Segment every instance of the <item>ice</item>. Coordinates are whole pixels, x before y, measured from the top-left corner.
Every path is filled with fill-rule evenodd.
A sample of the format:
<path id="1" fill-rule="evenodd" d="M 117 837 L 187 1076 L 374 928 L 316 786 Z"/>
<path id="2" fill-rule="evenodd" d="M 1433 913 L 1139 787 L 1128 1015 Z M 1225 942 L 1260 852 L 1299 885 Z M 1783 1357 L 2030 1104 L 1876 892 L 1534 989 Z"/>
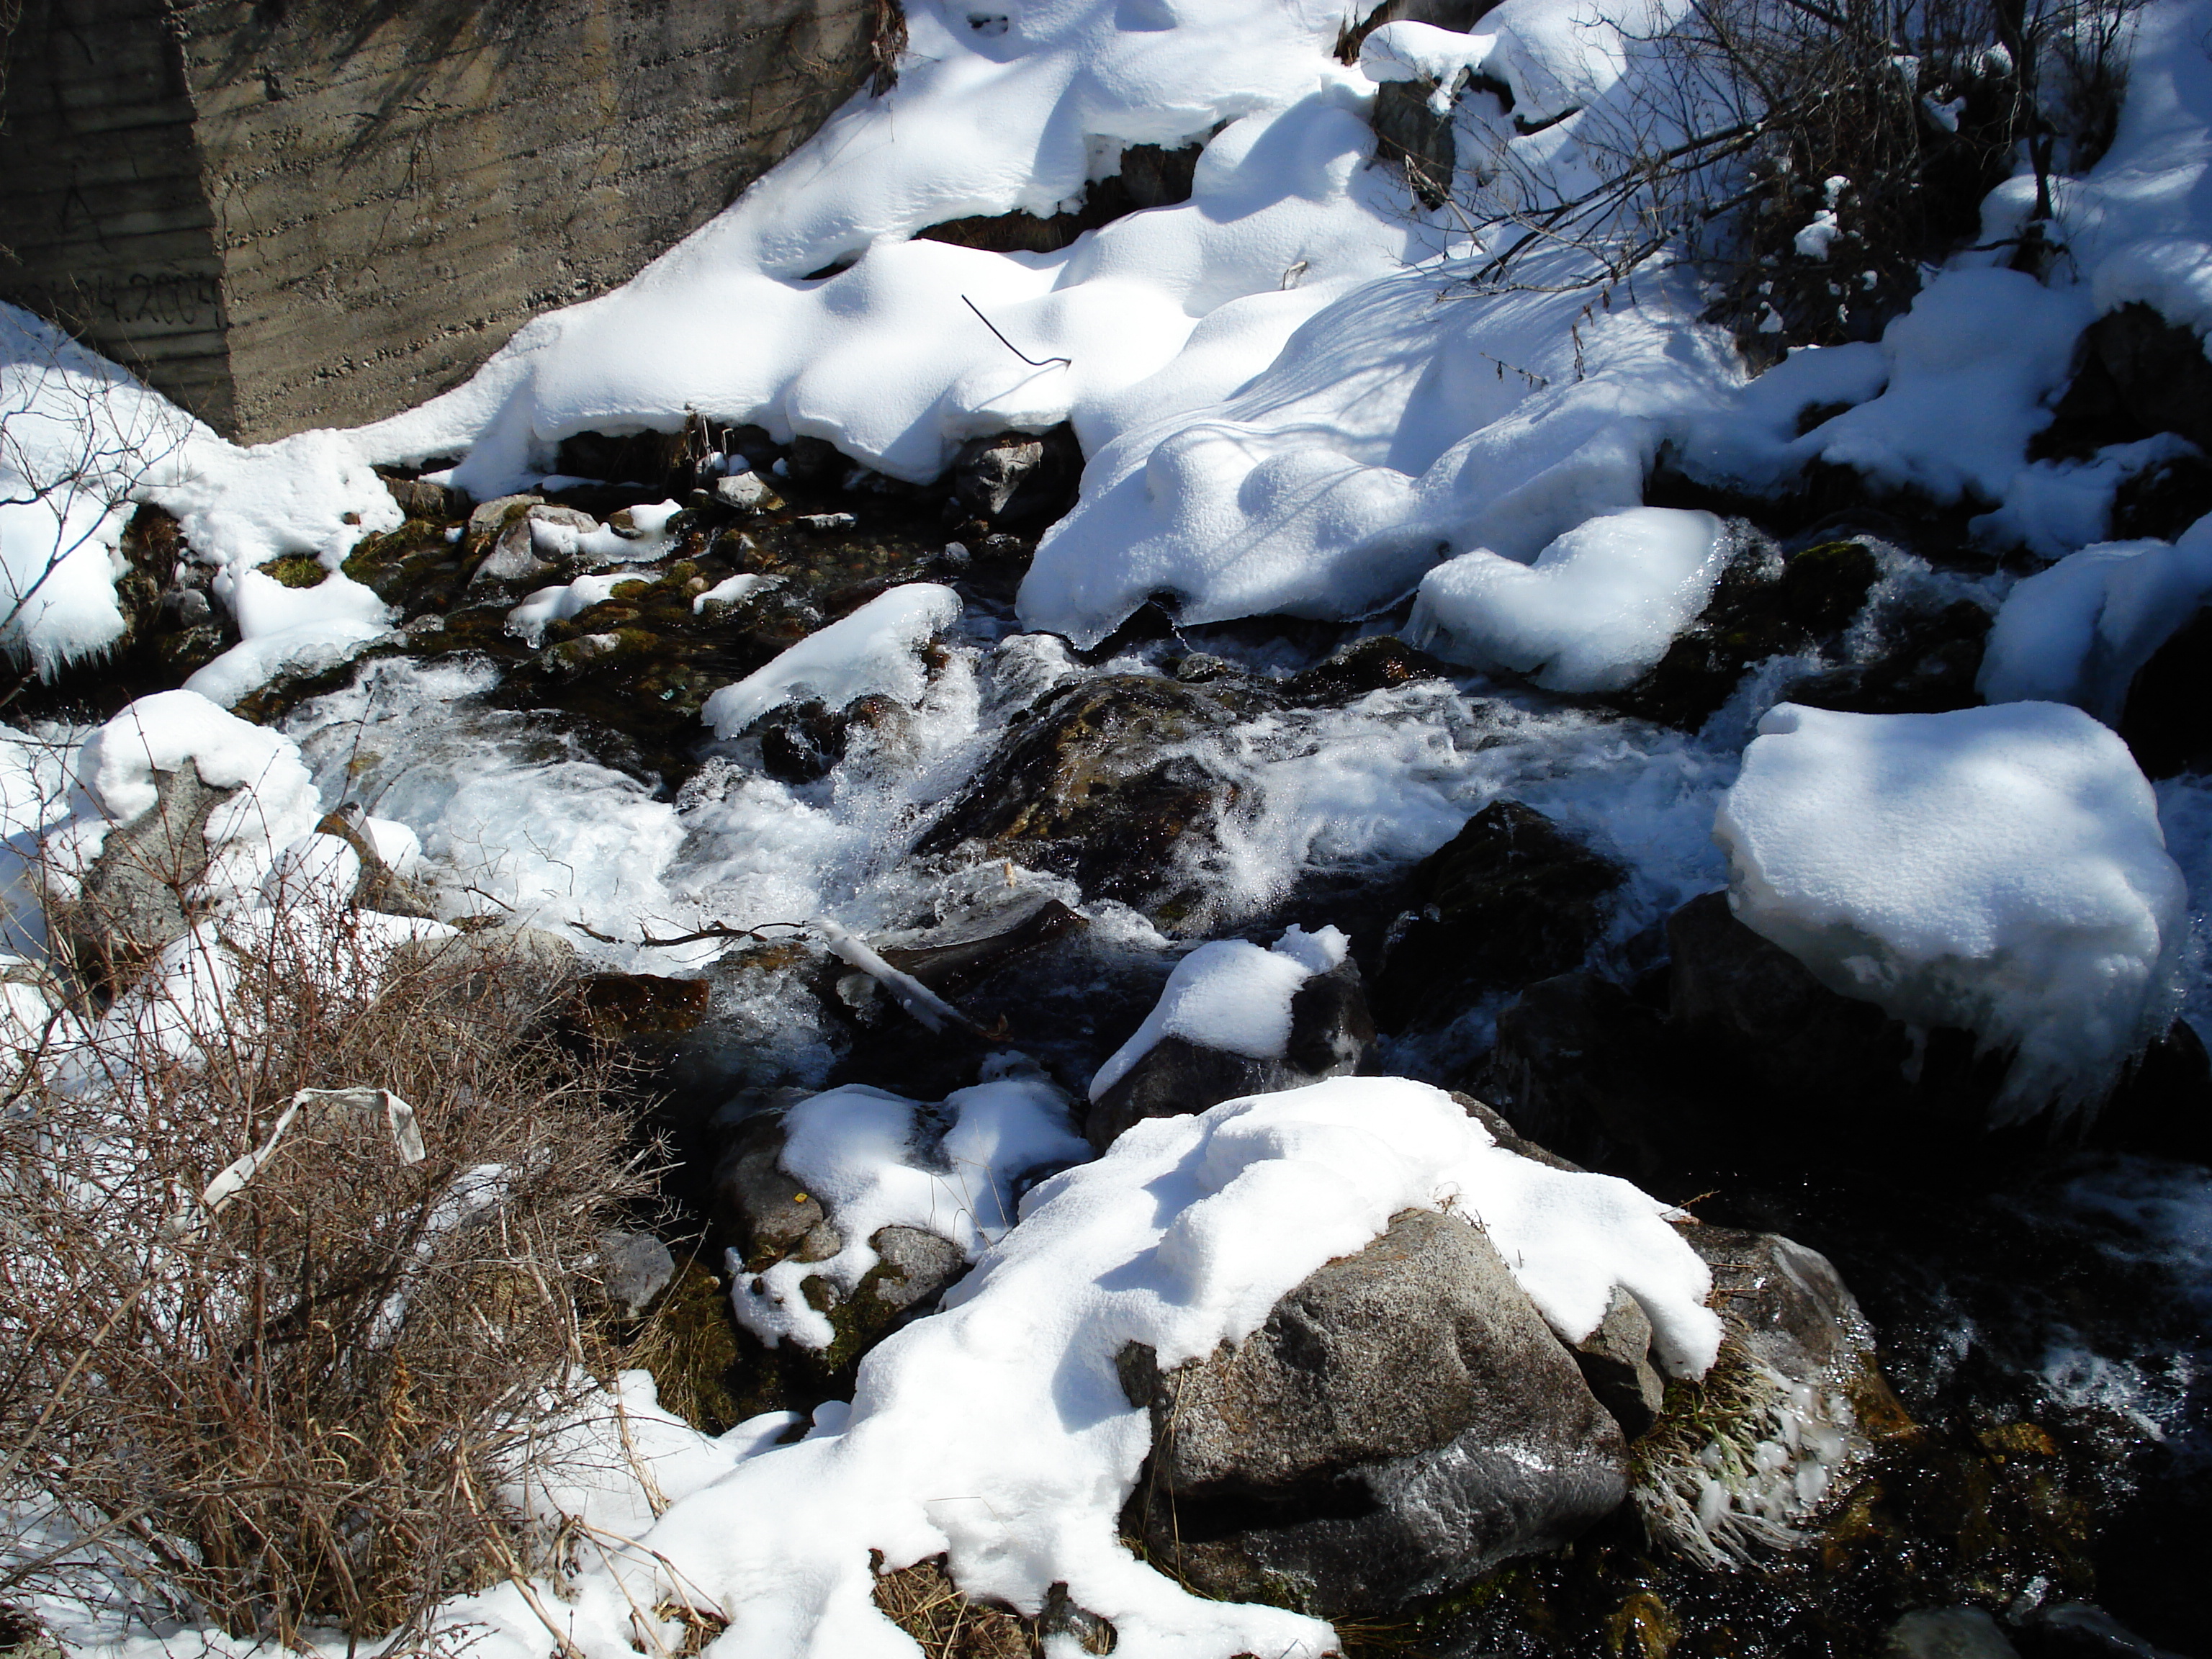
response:
<path id="1" fill-rule="evenodd" d="M 1528 567 L 1481 549 L 1446 562 L 1424 579 L 1411 629 L 1415 639 L 1446 659 L 1522 672 L 1547 689 L 1567 692 L 1620 690 L 1657 663 L 1676 635 L 1697 620 L 1729 556 L 1721 521 L 1710 513 L 1655 507 L 1639 507 L 1590 519 L 1548 544 Z"/>
<path id="2" fill-rule="evenodd" d="M 911 707 L 922 702 L 928 680 L 919 654 L 932 638 L 959 617 L 963 604 L 954 590 L 934 583 L 911 583 L 891 588 L 842 619 L 801 641 L 746 679 L 713 693 L 702 709 L 702 717 L 723 738 L 734 738 L 763 714 L 787 702 L 812 697 L 836 710 L 866 695 L 887 695 Z"/>
<path id="3" fill-rule="evenodd" d="M 1090 1098 L 1097 1100 L 1165 1036 L 1178 1036 L 1200 1047 L 1256 1059 L 1282 1056 L 1291 1034 L 1293 999 L 1308 978 L 1334 969 L 1344 960 L 1349 942 L 1337 928 L 1326 925 L 1312 933 L 1293 926 L 1268 950 L 1243 940 L 1220 940 L 1201 945 L 1176 964 L 1155 1005 L 1134 1034 L 1102 1065 L 1090 1084 Z"/>
<path id="4" fill-rule="evenodd" d="M 1020 1223 L 990 1246 L 940 1312 L 890 1336 L 863 1360 L 850 1414 L 819 1421 L 805 1440 L 756 1453 L 673 1504 L 641 1540 L 665 1566 L 634 1550 L 620 1572 L 632 1606 L 665 1601 L 659 1571 L 716 1601 L 731 1620 L 723 1641 L 750 1659 L 837 1659 L 915 1651 L 873 1607 L 871 1551 L 887 1571 L 941 1554 L 963 1590 L 1034 1612 L 1056 1582 L 1076 1604 L 1115 1622 L 1121 1651 L 1159 1659 L 1227 1659 L 1239 1652 L 1316 1657 L 1334 1644 L 1325 1624 L 1275 1608 L 1199 1599 L 1136 1559 L 1116 1538 L 1116 1519 L 1150 1446 L 1149 1414 L 1126 1400 L 1114 1362 L 1127 1342 L 1147 1343 L 1167 1367 L 1249 1336 L 1282 1295 L 1328 1260 L 1360 1249 L 1406 1207 L 1439 1209 L 1482 1224 L 1555 1329 L 1585 1335 L 1620 1283 L 1650 1312 L 1668 1370 L 1695 1376 L 1711 1362 L 1720 1335 L 1705 1267 L 1667 1224 L 1664 1206 L 1617 1179 L 1553 1169 L 1504 1152 L 1443 1092 L 1399 1079 L 1346 1079 L 1137 1125 L 1106 1157 L 1053 1177 L 1023 1200 Z M 570 1632 L 589 1659 L 617 1659 L 628 1632 L 578 1615 Z M 605 1595 L 587 1574 L 575 1604 L 588 1612 Z"/>
<path id="5" fill-rule="evenodd" d="M 1991 703 L 2036 698 L 2075 703 L 2110 723 L 2118 723 L 2130 684 L 2148 659 L 2212 595 L 2212 517 L 2195 524 L 2172 544 L 2154 540 L 2100 544 L 2085 548 L 2014 585 L 1993 623 L 1978 684 L 1984 697 Z"/>
<path id="6" fill-rule="evenodd" d="M 2185 884 L 2166 850 L 2154 794 L 2118 738 L 2079 709 L 2042 702 L 1928 714 L 1860 715 L 1782 705 L 1767 714 L 1716 818 L 1714 833 L 1730 854 L 1730 906 L 1748 926 L 1800 958 L 1831 989 L 1876 1004 L 1910 1025 L 1963 1027 L 2012 1059 L 1996 1109 L 2014 1121 L 2050 1105 L 2063 1113 L 2095 1109 L 2125 1062 L 2164 1031 L 2174 1014 L 2187 944 Z"/>
<path id="7" fill-rule="evenodd" d="M 872 1240 L 884 1227 L 900 1226 L 932 1233 L 956 1245 L 971 1261 L 1015 1224 L 1018 1178 L 1090 1158 L 1091 1148 L 1071 1128 L 1066 1097 L 1041 1075 L 1006 1075 L 953 1093 L 943 1104 L 949 1121 L 927 1134 L 920 1103 L 875 1088 L 852 1085 L 813 1097 L 789 1109 L 781 1165 L 828 1209 L 844 1241 L 838 1253 L 818 1261 L 786 1261 L 755 1275 L 731 1252 L 732 1304 L 739 1324 L 771 1346 L 786 1340 L 817 1350 L 831 1346 L 835 1328 L 809 1297 L 807 1285 L 818 1278 L 848 1298 L 879 1260 Z"/>

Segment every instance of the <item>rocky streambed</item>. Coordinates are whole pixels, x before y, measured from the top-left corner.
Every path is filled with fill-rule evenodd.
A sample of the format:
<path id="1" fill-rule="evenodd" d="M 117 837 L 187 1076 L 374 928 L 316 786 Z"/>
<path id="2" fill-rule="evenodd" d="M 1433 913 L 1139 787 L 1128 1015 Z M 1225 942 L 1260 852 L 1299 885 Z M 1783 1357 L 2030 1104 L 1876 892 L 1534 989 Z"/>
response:
<path id="1" fill-rule="evenodd" d="M 1626 1296 L 1578 1345 L 1555 1336 L 1484 1231 L 1416 1211 L 1297 1286 L 1244 1345 L 1176 1366 L 1133 1344 L 1117 1362 L 1127 1401 L 1150 1412 L 1153 1449 L 1120 1522 L 1130 1547 L 1194 1589 L 1328 1616 L 1352 1650 L 1451 1655 L 2063 1655 L 2200 1651 L 2209 1431 L 2203 1318 L 2212 1291 L 2212 1065 L 2185 1022 L 2135 1064 L 2095 1120 L 1989 1129 L 2003 1065 L 1962 1031 L 1911 1030 L 1834 991 L 1731 915 L 1710 826 L 1758 714 L 1778 701 L 1871 714 L 1967 708 L 2004 574 L 1948 519 L 1819 482 L 1794 506 L 1680 498 L 1729 514 L 1732 559 L 1698 623 L 1625 691 L 1573 698 L 1447 667 L 1408 641 L 1404 610 L 1351 626 L 1274 619 L 1182 629 L 1151 605 L 1092 651 L 1020 628 L 1012 600 L 1036 533 L 1070 499 L 1076 464 L 1064 433 L 977 441 L 944 487 L 918 490 L 855 469 L 824 444 L 694 422 L 679 434 L 572 440 L 539 492 L 480 504 L 422 477 L 390 480 L 409 523 L 356 548 L 346 568 L 395 608 L 395 630 L 342 667 L 254 692 L 239 711 L 296 739 L 325 794 L 416 830 L 434 872 L 422 901 L 447 919 L 562 933 L 587 981 L 577 1040 L 618 1045 L 640 1068 L 641 1116 L 674 1148 L 663 1213 L 624 1245 L 623 1334 L 667 1404 L 707 1431 L 840 1410 L 874 1345 L 930 1314 L 1028 1192 L 1147 1121 L 1340 1077 L 1401 1076 L 1447 1088 L 1502 1148 L 1565 1179 L 1619 1175 L 1677 1208 L 1671 1224 L 1711 1271 L 1722 1360 L 1697 1377 Z M 134 535 L 148 589 L 136 642 L 111 674 L 35 693 L 47 718 L 97 716 L 183 675 L 224 642 L 189 550 L 145 514 Z M 1231 940 L 1285 998 L 1287 1036 L 1259 1050 L 1175 1021 L 1108 1081 L 1101 1070 Z M 2166 653 L 2144 672 L 2122 733 L 2159 756 L 2168 823 L 2201 824 L 2211 798 L 2186 761 L 2186 665 Z M 742 720 L 714 700 L 834 628 L 854 628 L 884 672 L 798 677 Z M 839 1089 L 890 1115 L 877 1176 L 831 1180 L 812 1103 Z M 960 1187 L 960 1224 L 885 1208 L 884 1168 Z M 1109 1652 L 1111 1626 L 1064 1598 L 1015 1633 Z M 882 606 L 926 588 L 930 624 L 884 646 Z M 987 1153 L 971 1145 L 989 1091 L 1006 1123 Z"/>

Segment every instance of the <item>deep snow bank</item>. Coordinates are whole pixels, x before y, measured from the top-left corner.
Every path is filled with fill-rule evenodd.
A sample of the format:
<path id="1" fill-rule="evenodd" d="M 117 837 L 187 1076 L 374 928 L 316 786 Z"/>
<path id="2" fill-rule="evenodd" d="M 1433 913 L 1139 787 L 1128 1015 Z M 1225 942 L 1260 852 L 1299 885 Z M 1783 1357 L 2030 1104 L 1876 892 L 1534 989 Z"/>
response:
<path id="1" fill-rule="evenodd" d="M 1936 714 L 1860 715 L 1782 705 L 1764 717 L 1713 830 L 1731 857 L 1730 905 L 1748 926 L 1800 958 L 1832 990 L 1874 1002 L 1908 1024 L 1960 1026 L 2014 1056 L 1997 1109 L 2014 1120 L 2049 1104 L 2065 1111 L 2094 1109 L 2125 1061 L 2162 1032 L 2174 1014 L 2187 938 L 2186 887 L 2166 847 L 2154 794 L 2118 738 L 2077 708 L 2026 702 Z"/>

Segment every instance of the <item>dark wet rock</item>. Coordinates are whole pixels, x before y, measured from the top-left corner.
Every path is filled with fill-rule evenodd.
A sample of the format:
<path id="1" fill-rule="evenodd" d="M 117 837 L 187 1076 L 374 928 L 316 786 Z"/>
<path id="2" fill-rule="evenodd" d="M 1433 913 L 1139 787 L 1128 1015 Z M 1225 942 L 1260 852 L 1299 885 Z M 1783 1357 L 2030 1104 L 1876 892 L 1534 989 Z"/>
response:
<path id="1" fill-rule="evenodd" d="M 2148 538 L 2173 541 L 2207 513 L 2212 513 L 2212 459 L 2201 453 L 2185 452 L 2162 457 L 2123 480 L 2113 494 L 2109 534 L 2115 540 Z"/>
<path id="2" fill-rule="evenodd" d="M 1391 1030 L 1447 1024 L 1486 994 L 1551 976 L 1580 963 L 1606 929 L 1613 893 L 1626 877 L 1622 866 L 1564 833 L 1545 816 L 1517 801 L 1501 798 L 1472 817 L 1454 838 L 1419 864 L 1413 876 L 1407 908 L 1392 926 L 1376 981 L 1374 1001 L 1379 1024 Z"/>
<path id="3" fill-rule="evenodd" d="M 1721 892 L 1694 898 L 1668 918 L 1668 964 L 1628 988 L 1586 971 L 1541 981 L 1502 1013 L 1480 1086 L 1526 1133 L 1583 1163 L 1627 1176 L 1666 1196 L 1700 1190 L 1694 1170 L 1859 1164 L 1888 1167 L 1895 1145 L 1915 1148 L 1897 1179 L 1935 1182 L 2039 1160 L 2075 1144 L 2203 1161 L 2212 1155 L 2212 1063 L 2187 1025 L 2179 1024 L 2124 1073 L 2100 1111 L 2069 1120 L 1993 1127 L 1990 1115 L 2009 1057 L 1981 1048 L 1971 1032 L 1943 1027 L 1914 1032 L 1869 1003 L 1831 992 L 1802 963 L 1736 920 Z"/>
<path id="4" fill-rule="evenodd" d="M 678 978 L 648 974 L 604 972 L 586 976 L 571 993 L 570 1023 L 578 1034 L 593 1042 L 614 1043 L 666 1041 L 693 1030 L 705 1016 L 709 1004 L 709 983 L 702 978 Z"/>
<path id="5" fill-rule="evenodd" d="M 962 447 L 951 467 L 951 480 L 954 498 L 973 518 L 994 524 L 1046 523 L 1062 516 L 1073 503 L 1083 466 L 1083 456 L 1071 428 L 1064 423 L 1040 434 L 1013 432 L 972 440 Z"/>
<path id="6" fill-rule="evenodd" d="M 1356 965 L 1348 959 L 1331 970 L 1309 977 L 1292 996 L 1291 1031 L 1283 1056 L 1256 1058 L 1207 1048 L 1173 1034 L 1164 1036 L 1091 1105 L 1085 1124 L 1085 1135 L 1102 1153 L 1126 1130 L 1142 1119 L 1198 1113 L 1224 1100 L 1300 1087 L 1329 1078 L 1356 1073 L 1375 1036 Z"/>
<path id="7" fill-rule="evenodd" d="M 2048 1602 L 2020 1620 L 2010 1634 L 2022 1659 L 2183 1659 L 2179 1656 L 2134 1633 L 2100 1607 L 2080 1601 Z"/>
<path id="8" fill-rule="evenodd" d="M 2128 690 L 2118 728 L 2147 776 L 2155 779 L 2212 769 L 2212 608 L 2201 608 L 2190 617 L 2137 672 Z"/>
<path id="9" fill-rule="evenodd" d="M 1479 1092 L 1508 1115 L 1523 1135 L 1584 1165 L 1628 1178 L 1663 1197 L 1682 1200 L 1696 1192 L 1681 1174 L 1707 1121 L 1710 1073 L 1649 1001 L 1594 972 L 1574 972 L 1539 981 L 1499 1014 L 1495 1043 L 1477 1081 Z"/>
<path id="10" fill-rule="evenodd" d="M 388 471 L 379 469 L 380 477 L 396 504 L 408 519 L 444 522 L 467 518 L 475 503 L 467 492 L 453 486 L 419 477 L 398 476 Z"/>
<path id="11" fill-rule="evenodd" d="M 833 488 L 841 483 L 851 465 L 830 441 L 817 437 L 801 434 L 793 441 L 784 461 L 785 471 L 790 479 L 798 484 L 825 489 Z"/>
<path id="12" fill-rule="evenodd" d="M 827 775 L 845 756 L 848 724 L 842 710 L 831 710 L 816 698 L 777 706 L 749 729 L 760 741 L 763 769 L 779 781 L 800 785 L 814 782 Z"/>
<path id="13" fill-rule="evenodd" d="M 1875 556 L 1862 541 L 1838 538 L 1789 553 L 1753 536 L 1742 537 L 1698 623 L 1674 641 L 1659 663 L 1626 691 L 1607 700 L 1637 717 L 1694 730 L 1723 705 L 1750 665 L 1770 658 L 1802 651 L 1834 641 L 1860 612 L 1881 571 Z"/>
<path id="14" fill-rule="evenodd" d="M 1783 698 L 1810 707 L 1864 714 L 1936 713 L 1976 706 L 1981 701 L 1976 685 L 1993 616 L 1981 605 L 1961 599 L 1933 612 L 1909 613 L 1894 619 L 1880 649 L 1868 659 L 1793 680 L 1783 689 Z"/>
<path id="15" fill-rule="evenodd" d="M 208 787 L 190 759 L 176 771 L 155 771 L 157 801 L 133 821 L 108 829 L 100 852 L 74 897 L 57 906 L 60 927 L 80 975 L 94 985 L 117 988 L 134 978 L 166 945 L 187 933 L 198 918 L 185 895 L 205 877 L 213 856 L 204 833 L 211 813 L 238 791 Z"/>
<path id="16" fill-rule="evenodd" d="M 1430 106 L 1429 99 L 1439 89 L 1435 80 L 1424 79 L 1384 82 L 1377 87 L 1370 118 L 1377 142 L 1377 158 L 1396 163 L 1403 172 L 1408 187 L 1431 210 L 1441 206 L 1449 195 L 1455 164 L 1453 110 L 1449 106 L 1441 116 Z"/>
<path id="17" fill-rule="evenodd" d="M 1891 1628 L 1881 1659 L 2021 1659 L 1991 1613 L 1978 1608 L 1923 1609 L 1906 1614 Z"/>
<path id="18" fill-rule="evenodd" d="M 1817 1251 L 1780 1235 L 1684 1223 L 1676 1230 L 1706 1263 L 1713 1276 L 1712 1303 L 1753 1357 L 1793 1383 L 1814 1385 L 1833 1380 L 1857 1380 L 1869 1371 L 1878 1382 L 1873 1329 L 1832 1261 Z"/>
<path id="19" fill-rule="evenodd" d="M 1285 689 L 1291 696 L 1320 702 L 1346 702 L 1376 690 L 1390 690 L 1419 681 L 1447 678 L 1452 672 L 1438 659 L 1390 635 L 1365 638 L 1342 647 L 1322 663 L 1295 676 Z"/>
<path id="20" fill-rule="evenodd" d="M 2173 432 L 2212 453 L 2212 361 L 2206 358 L 2203 339 L 2194 329 L 2168 321 L 2148 304 L 2132 301 L 2101 316 L 2085 331 L 2078 348 L 2077 372 L 2055 409 L 2053 421 L 2031 447 L 2031 459 L 2050 456 L 2085 457 L 2103 446 L 2133 441 L 2164 432 Z"/>
<path id="21" fill-rule="evenodd" d="M 1188 912 L 1200 896 L 1175 866 L 1179 850 L 1209 842 L 1220 814 L 1237 797 L 1239 787 L 1195 752 L 1204 738 L 1224 732 L 1252 711 L 1249 698 L 1149 675 L 1115 675 L 1077 681 L 1049 692 L 1031 714 L 1017 724 L 949 809 L 916 843 L 919 854 L 943 855 L 970 843 L 983 854 L 1073 877 L 1088 897 L 1120 899 L 1170 921 Z"/>
<path id="22" fill-rule="evenodd" d="M 409 618 L 447 609 L 467 585 L 473 561 L 457 539 L 448 539 L 448 526 L 434 520 L 413 517 L 397 530 L 363 537 L 348 555 L 342 568 L 346 575 L 374 591 L 381 600 L 398 606 Z"/>
<path id="23" fill-rule="evenodd" d="M 1080 208 L 1042 217 L 1019 210 L 995 216 L 975 216 L 940 222 L 916 232 L 916 238 L 993 252 L 1053 252 L 1071 246 L 1079 236 L 1138 210 L 1188 201 L 1202 143 L 1172 148 L 1137 143 L 1124 148 L 1116 174 L 1088 184 Z"/>
<path id="24" fill-rule="evenodd" d="M 1155 1562 L 1207 1595 L 1288 1603 L 1328 1616 L 1393 1609 L 1416 1597 L 1466 1583 L 1499 1561 L 1558 1547 L 1613 1511 L 1627 1494 L 1626 1455 L 1619 1429 L 1480 1231 L 1455 1218 L 1418 1211 L 1402 1215 L 1366 1249 L 1321 1267 L 1278 1303 L 1263 1328 L 1239 1346 L 1162 1374 L 1150 1349 L 1132 1344 L 1120 1361 L 1125 1393 L 1152 1413 L 1154 1449 L 1124 1518 Z"/>
<path id="25" fill-rule="evenodd" d="M 624 1318 L 639 1319 L 675 1278 L 677 1265 L 672 1254 L 663 1242 L 648 1233 L 617 1231 L 602 1236 L 599 1250 L 599 1291 L 610 1305 Z"/>
<path id="26" fill-rule="evenodd" d="M 983 907 L 898 945 L 874 941 L 884 960 L 948 1000 L 959 998 L 1007 965 L 1087 926 L 1085 918 L 1054 897 L 1024 891 L 1005 903 Z"/>

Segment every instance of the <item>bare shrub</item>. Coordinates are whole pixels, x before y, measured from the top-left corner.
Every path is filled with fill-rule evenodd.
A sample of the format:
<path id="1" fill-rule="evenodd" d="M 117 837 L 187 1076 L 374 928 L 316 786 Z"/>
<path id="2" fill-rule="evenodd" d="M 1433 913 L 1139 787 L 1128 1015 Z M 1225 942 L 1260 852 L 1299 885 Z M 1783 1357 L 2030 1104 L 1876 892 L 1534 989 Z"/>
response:
<path id="1" fill-rule="evenodd" d="M 223 957 L 181 992 L 153 979 L 126 993 L 70 1051 L 26 1057 L 0 1117 L 0 1507 L 16 1524 L 0 1541 L 0 1597 L 104 1579 L 175 1615 L 295 1644 L 307 1627 L 335 1626 L 356 1639 L 415 1628 L 441 1597 L 532 1569 L 545 1558 L 514 1497 L 540 1450 L 535 1426 L 587 1399 L 603 1358 L 578 1303 L 594 1277 L 599 1237 L 641 1177 L 607 1063 L 563 1051 L 543 1017 L 560 987 L 541 956 L 478 934 L 461 950 L 403 946 L 380 978 L 378 921 L 343 906 L 299 901 L 264 914 L 248 939 L 203 925 L 177 950 Z M 403 1114 L 378 1090 L 410 1106 L 419 1160 Z"/>
<path id="2" fill-rule="evenodd" d="M 2127 35 L 2142 0 L 1693 0 L 1639 28 L 1632 13 L 1620 13 L 1632 72 L 1577 115 L 1577 152 L 1590 167 L 1565 185 L 1547 161 L 1524 161 L 1502 123 L 1464 213 L 1484 233 L 1488 255 L 1474 280 L 1478 290 L 1528 285 L 1532 256 L 1563 246 L 1585 256 L 1573 284 L 1607 287 L 1659 257 L 1689 257 L 1712 285 L 1713 319 L 1732 322 L 1760 356 L 1789 344 L 1873 338 L 1918 289 L 1922 266 L 1974 240 L 1983 199 L 2026 155 L 2036 179 L 2035 207 L 2013 251 L 2016 264 L 2039 270 L 2051 258 L 2052 168 L 2087 167 L 2110 140 L 2124 87 Z"/>

